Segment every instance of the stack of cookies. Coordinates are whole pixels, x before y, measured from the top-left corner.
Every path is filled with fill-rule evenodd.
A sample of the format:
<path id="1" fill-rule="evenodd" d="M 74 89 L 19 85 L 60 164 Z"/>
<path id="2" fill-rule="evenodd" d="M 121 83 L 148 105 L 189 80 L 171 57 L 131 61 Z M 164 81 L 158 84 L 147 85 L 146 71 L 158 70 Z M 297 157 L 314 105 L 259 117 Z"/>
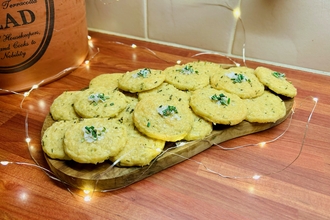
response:
<path id="1" fill-rule="evenodd" d="M 262 67 L 254 69 L 243 67 L 222 68 L 220 64 L 198 61 L 169 67 L 164 70 L 159 70 L 144 68 L 125 73 L 103 74 L 91 80 L 88 89 L 80 91 L 67 91 L 56 98 L 50 108 L 51 117 L 55 121 L 44 133 L 42 139 L 42 146 L 44 151 L 50 158 L 62 160 L 73 160 L 79 163 L 89 163 L 96 164 L 109 160 L 121 166 L 146 166 L 163 151 L 166 142 L 201 140 L 208 136 L 213 131 L 213 125 L 218 124 L 233 126 L 245 120 L 252 123 L 266 123 L 275 122 L 285 116 L 286 112 L 285 105 L 281 97 L 285 96 L 292 98 L 297 94 L 296 88 L 287 80 L 285 74 Z"/>

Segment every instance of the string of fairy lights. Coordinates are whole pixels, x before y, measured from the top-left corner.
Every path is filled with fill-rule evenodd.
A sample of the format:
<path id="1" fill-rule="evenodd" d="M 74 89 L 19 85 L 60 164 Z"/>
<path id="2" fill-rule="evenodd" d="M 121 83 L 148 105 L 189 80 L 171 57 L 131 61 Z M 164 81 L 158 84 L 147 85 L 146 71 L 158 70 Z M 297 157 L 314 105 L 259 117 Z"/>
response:
<path id="1" fill-rule="evenodd" d="M 41 170 L 51 179 L 65 185 L 67 189 L 72 195 L 80 197 L 87 202 L 91 200 L 93 195 L 96 190 L 99 179 L 103 176 L 101 173 L 94 183 L 94 189 L 82 189 L 83 193 L 74 193 L 71 185 L 60 179 L 51 171 L 39 164 L 34 155 L 35 146 L 31 144 L 31 139 L 29 133 L 29 110 L 24 108 L 24 103 L 27 98 L 43 84 L 44 80 L 43 80 L 32 86 L 28 91 L 21 93 L 0 88 L 0 91 L 22 96 L 22 99 L 19 106 L 20 110 L 25 110 L 26 114 L 25 121 L 25 141 L 30 155 L 34 163 L 21 162 L 17 161 L 10 161 L 4 160 L 0 161 L 0 165 L 4 166 L 13 165 L 32 166 Z M 309 97 L 305 100 L 314 104 L 310 111 L 308 119 L 306 120 L 305 127 L 301 141 L 299 152 L 293 160 L 289 162 L 281 168 L 275 171 L 255 174 L 251 176 L 241 176 L 224 174 L 211 168 L 206 164 L 191 158 L 188 158 L 178 154 L 175 155 L 183 158 L 184 160 L 191 161 L 201 166 L 205 171 L 220 176 L 218 177 L 233 179 L 252 179 L 257 180 L 264 176 L 268 176 L 273 174 L 282 172 L 293 164 L 299 157 L 302 152 L 310 122 L 318 102 L 318 99 L 314 97 Z M 209 143 L 213 146 L 225 151 L 231 151 L 249 147 L 265 147 L 265 145 L 275 142 L 284 136 L 290 128 L 293 117 L 295 113 L 295 108 L 293 108 L 289 117 L 287 126 L 282 133 L 269 140 L 264 140 L 260 142 L 227 148 L 222 146 L 217 143 Z M 92 38 L 88 35 L 89 45 L 92 52 L 82 65 L 78 66 L 70 67 L 57 74 L 62 76 L 64 72 L 73 70 L 79 68 L 88 68 L 93 61 L 93 58 L 100 52 L 99 49 L 94 47 Z M 160 59 L 168 63 L 170 62 L 158 56 L 156 52 L 146 47 L 135 45 L 137 44 L 128 45 L 121 42 L 108 42 L 114 44 L 121 45 L 124 47 L 130 47 L 136 50 L 143 50 Z M 212 54 L 226 57 L 229 60 L 236 66 L 240 66 L 240 64 L 229 57 L 218 53 L 207 51 L 193 54 L 191 57 L 198 57 L 207 54 Z M 244 29 L 244 26 L 240 14 L 239 8 L 234 9 L 226 5 L 216 5 L 219 6 L 224 7 L 233 12 L 234 17 L 240 21 Z M 174 147 L 170 147 L 163 151 L 156 159 L 167 153 L 172 154 L 171 149 L 180 147 L 185 142 L 178 142 Z M 242 62 L 246 67 L 245 58 L 245 39 L 242 48 Z M 109 171 L 121 160 L 119 159 L 108 167 L 103 173 L 103 174 Z M 104 190 L 101 192 L 108 192 L 116 189 L 112 189 L 110 190 Z M 149 168 L 150 169 L 154 163 L 150 163 Z M 176 63 L 180 64 L 181 60 L 177 60 Z M 105 4 L 110 4 L 103 1 L 99 0 Z"/>

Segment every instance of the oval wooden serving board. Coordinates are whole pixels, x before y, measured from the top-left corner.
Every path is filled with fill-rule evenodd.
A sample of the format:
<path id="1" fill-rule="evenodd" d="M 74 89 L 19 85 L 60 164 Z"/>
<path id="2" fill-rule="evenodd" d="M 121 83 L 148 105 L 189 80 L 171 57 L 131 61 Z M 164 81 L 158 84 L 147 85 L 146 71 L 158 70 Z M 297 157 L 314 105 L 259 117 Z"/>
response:
<path id="1" fill-rule="evenodd" d="M 202 140 L 186 142 L 178 147 L 176 147 L 175 143 L 168 143 L 164 150 L 170 148 L 169 150 L 153 161 L 151 165 L 142 167 L 120 167 L 112 166 L 110 160 L 100 164 L 82 164 L 72 161 L 64 161 L 52 159 L 45 155 L 45 158 L 53 173 L 64 182 L 74 187 L 85 190 L 86 189 L 99 191 L 110 190 L 114 190 L 125 187 L 133 183 L 141 180 L 156 173 L 181 162 L 207 149 L 213 145 L 221 143 L 225 141 L 246 135 L 269 129 L 281 123 L 289 116 L 295 99 L 285 99 L 284 101 L 287 109 L 286 116 L 274 123 L 251 123 L 244 121 L 237 125 L 233 126 L 217 126 L 209 136 Z M 44 122 L 42 133 L 54 122 L 49 114 Z"/>

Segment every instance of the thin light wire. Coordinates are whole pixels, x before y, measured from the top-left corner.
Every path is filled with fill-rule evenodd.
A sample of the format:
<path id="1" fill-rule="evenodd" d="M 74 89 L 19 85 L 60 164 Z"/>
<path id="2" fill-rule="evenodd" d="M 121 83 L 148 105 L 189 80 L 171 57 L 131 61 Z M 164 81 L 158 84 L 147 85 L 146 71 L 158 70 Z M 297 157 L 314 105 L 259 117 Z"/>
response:
<path id="1" fill-rule="evenodd" d="M 39 168 L 44 171 L 50 179 L 63 183 L 67 186 L 67 190 L 73 195 L 78 195 L 68 187 L 72 187 L 67 183 L 59 179 L 49 170 L 39 165 L 33 154 L 30 149 L 30 141 L 27 142 L 30 155 L 35 164 L 26 163 L 22 162 L 17 162 L 1 161 L 1 165 L 5 165 L 5 163 L 12 164 L 32 166 Z M 317 100 L 306 124 L 305 131 L 300 150 L 297 156 L 293 161 L 283 168 L 277 171 L 272 172 L 262 175 L 269 175 L 280 172 L 286 169 L 292 165 L 299 157 L 302 151 L 305 141 L 309 123 L 311 119 L 316 106 Z M 231 176 L 225 175 L 208 168 L 206 165 L 201 162 L 176 154 L 178 156 L 184 158 L 182 159 L 193 161 L 198 164 L 204 167 L 205 171 L 219 175 L 220 177 L 227 178 L 237 179 L 238 178 L 253 178 L 253 176 L 242 177 L 236 176 Z M 171 153 L 171 149 L 172 150 L 180 146 L 178 142 L 176 146 L 170 147 L 162 152 L 148 167 L 138 178 L 127 183 L 128 186 L 133 182 L 137 181 L 144 176 L 145 172 L 147 172 L 158 159 L 166 153 Z M 23 95 L 23 98 L 20 104 L 20 108 L 23 109 L 23 104 L 27 96 L 40 85 L 45 81 L 43 80 L 36 85 L 32 87 L 29 91 L 23 94 L 8 90 L 0 88 L 0 90 L 10 92 L 19 95 Z M 120 159 L 117 160 L 103 172 L 96 177 L 96 181 L 94 185 L 93 194 L 95 191 L 99 181 L 102 175 L 114 168 L 120 160 Z M 26 138 L 30 140 L 29 133 L 29 128 L 28 124 L 29 112 L 30 111 L 26 110 L 25 126 Z M 166 60 L 159 57 L 156 52 L 146 47 L 141 46 L 140 48 L 142 48 L 156 57 L 170 64 L 170 62 Z M 292 112 L 288 128 L 284 132 L 274 139 L 266 142 L 267 143 L 273 142 L 277 140 L 284 135 L 290 126 L 294 111 Z M 245 31 L 243 23 L 240 17 L 239 19 L 242 23 L 244 32 L 243 57 L 243 61 L 245 65 Z M 68 71 L 72 71 L 80 66 L 73 66 L 75 67 L 70 67 L 60 72 L 56 76 L 64 74 Z M 232 150 L 254 145 L 256 144 L 249 144 L 247 145 L 239 146 L 232 148 L 221 148 L 224 150 Z M 211 53 L 221 56 L 223 55 L 213 52 L 202 52 L 194 55 L 191 57 L 195 57 Z M 99 52 L 99 48 L 96 48 L 96 51 L 90 58 L 91 61 Z M 241 65 L 230 58 L 226 56 L 229 60 L 233 62 L 236 66 Z M 112 42 L 113 43 L 126 46 L 133 46 L 118 42 Z M 234 10 L 228 6 L 218 5 L 226 8 L 232 11 Z M 114 189 L 110 190 L 104 190 L 100 192 L 106 192 L 116 190 Z M 127 186 L 123 186 L 122 188 Z"/>

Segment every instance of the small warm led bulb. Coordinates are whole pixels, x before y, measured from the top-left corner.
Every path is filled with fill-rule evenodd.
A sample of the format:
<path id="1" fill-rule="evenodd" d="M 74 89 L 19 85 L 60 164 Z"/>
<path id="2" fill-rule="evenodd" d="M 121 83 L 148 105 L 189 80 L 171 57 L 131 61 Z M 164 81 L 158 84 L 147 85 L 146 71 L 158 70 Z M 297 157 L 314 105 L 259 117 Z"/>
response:
<path id="1" fill-rule="evenodd" d="M 87 202 L 91 201 L 91 196 L 88 195 L 84 197 L 84 201 Z"/>
<path id="2" fill-rule="evenodd" d="M 233 10 L 234 17 L 237 19 L 238 18 L 240 18 L 241 12 L 239 8 L 237 8 Z"/>
<path id="3" fill-rule="evenodd" d="M 260 179 L 261 176 L 256 174 L 256 176 L 255 174 L 252 178 L 256 180 Z"/>
<path id="4" fill-rule="evenodd" d="M 313 101 L 316 102 L 318 102 L 318 98 L 317 97 L 313 97 Z"/>
<path id="5" fill-rule="evenodd" d="M 36 89 L 40 86 L 37 85 L 34 85 L 33 84 L 32 89 Z"/>
<path id="6" fill-rule="evenodd" d="M 90 40 L 92 39 L 91 36 L 88 35 L 87 37 L 89 41 Z"/>
<path id="7" fill-rule="evenodd" d="M 137 46 L 134 44 L 131 45 L 132 48 L 136 48 Z"/>
<path id="8" fill-rule="evenodd" d="M 89 65 L 90 61 L 88 60 L 86 60 L 85 63 L 87 65 Z"/>
<path id="9" fill-rule="evenodd" d="M 24 97 L 28 97 L 30 93 L 31 92 L 25 92 L 24 95 Z"/>
<path id="10" fill-rule="evenodd" d="M 177 64 L 181 64 L 181 60 L 177 60 L 176 64 L 177 62 Z"/>
<path id="11" fill-rule="evenodd" d="M 266 142 L 260 142 L 259 145 L 260 147 L 264 147 L 266 144 Z"/>
<path id="12" fill-rule="evenodd" d="M 0 164 L 5 166 L 9 164 L 9 161 L 1 161 Z"/>
<path id="13" fill-rule="evenodd" d="M 32 142 L 31 141 L 31 138 L 27 138 L 24 140 L 28 143 Z"/>

